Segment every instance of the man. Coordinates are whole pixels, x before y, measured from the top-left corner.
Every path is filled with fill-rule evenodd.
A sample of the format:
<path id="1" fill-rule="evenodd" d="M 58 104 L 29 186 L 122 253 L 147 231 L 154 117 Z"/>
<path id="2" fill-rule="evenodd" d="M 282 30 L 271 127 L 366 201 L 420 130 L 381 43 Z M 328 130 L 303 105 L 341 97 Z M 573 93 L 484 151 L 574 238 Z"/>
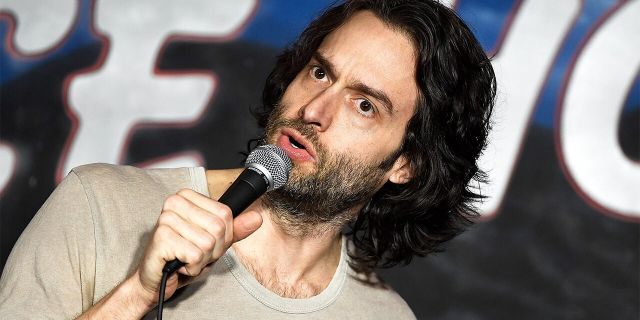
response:
<path id="1" fill-rule="evenodd" d="M 265 141 L 283 148 L 295 164 L 286 187 L 266 194 L 234 220 L 227 206 L 215 201 L 238 175 L 240 170 L 205 171 L 201 168 L 149 170 L 95 164 L 74 169 L 46 202 L 16 244 L 2 276 L 0 294 L 0 318 L 30 318 L 35 314 L 59 317 L 130 319 L 154 316 L 163 264 L 176 258 L 186 263 L 167 283 L 165 314 L 169 318 L 359 318 L 414 318 L 405 301 L 375 278 L 373 268 L 409 262 L 414 255 L 424 256 L 460 232 L 475 214 L 471 202 L 481 197 L 467 186 L 472 178 L 483 178 L 475 163 L 485 144 L 496 83 L 489 61 L 470 31 L 451 10 L 430 1 L 353 0 L 328 10 L 305 30 L 298 41 L 285 51 L 267 80 L 263 98 L 265 109 L 258 122 L 266 126 Z M 351 229 L 344 237 L 341 230 L 351 221 Z"/>

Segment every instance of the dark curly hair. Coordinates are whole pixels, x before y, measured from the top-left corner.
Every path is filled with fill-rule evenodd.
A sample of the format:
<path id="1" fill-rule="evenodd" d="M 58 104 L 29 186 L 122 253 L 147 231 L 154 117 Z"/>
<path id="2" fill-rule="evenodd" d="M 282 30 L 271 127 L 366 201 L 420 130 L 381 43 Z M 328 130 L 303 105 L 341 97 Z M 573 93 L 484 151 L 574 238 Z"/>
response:
<path id="1" fill-rule="evenodd" d="M 485 183 L 486 175 L 478 168 L 477 160 L 486 144 L 496 89 L 495 76 L 489 59 L 470 30 L 454 11 L 434 1 L 416 0 L 352 0 L 329 8 L 309 25 L 295 42 L 278 57 L 276 66 L 267 79 L 263 94 L 263 109 L 256 113 L 259 125 L 263 127 L 288 86 L 309 61 L 325 37 L 340 26 L 358 11 L 369 10 L 390 27 L 403 33 L 412 40 L 417 55 L 416 80 L 420 93 L 414 114 L 408 123 L 400 152 L 409 160 L 413 173 L 412 181 L 399 185 L 387 182 L 362 210 L 347 232 L 353 242 L 355 250 L 351 250 L 352 267 L 360 271 L 370 271 L 375 268 L 409 263 L 414 255 L 421 256 L 442 250 L 442 243 L 451 239 L 469 226 L 477 215 L 474 203 L 483 198 L 479 191 L 470 186 L 471 179 Z"/>

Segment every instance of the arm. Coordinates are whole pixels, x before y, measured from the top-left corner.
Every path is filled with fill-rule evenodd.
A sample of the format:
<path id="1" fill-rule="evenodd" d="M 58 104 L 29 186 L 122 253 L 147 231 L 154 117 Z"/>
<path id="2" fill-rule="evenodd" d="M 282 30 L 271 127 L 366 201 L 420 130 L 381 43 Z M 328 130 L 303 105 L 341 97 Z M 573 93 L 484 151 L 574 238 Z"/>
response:
<path id="1" fill-rule="evenodd" d="M 248 212 L 239 216 L 234 220 L 227 206 L 191 190 L 185 189 L 167 198 L 152 235 L 146 247 L 144 255 L 135 271 L 119 285 L 82 315 L 78 319 L 137 319 L 149 312 L 157 303 L 160 280 L 162 276 L 162 269 L 167 262 L 176 259 L 187 263 L 177 271 L 186 277 L 178 277 L 177 273 L 168 278 L 165 296 L 165 300 L 170 298 L 180 286 L 184 285 L 204 271 L 214 262 L 223 255 L 233 242 L 243 239 L 255 231 L 262 223 L 261 216 L 255 212 Z"/>
<path id="2" fill-rule="evenodd" d="M 153 296 L 144 290 L 139 290 L 143 288 L 140 283 L 134 283 L 140 277 L 136 274 L 131 277 L 120 284 L 83 314 L 77 318 L 78 320 L 87 319 L 140 319 L 156 305 L 157 301 L 157 296 Z"/>
<path id="3" fill-rule="evenodd" d="M 167 199 L 148 243 L 143 257 L 134 272 L 96 303 L 93 299 L 95 256 L 94 229 L 89 206 L 82 184 L 75 174 L 71 173 L 52 194 L 31 222 L 13 249 L 0 281 L 0 319 L 31 319 L 35 315 L 70 319 L 83 312 L 79 319 L 139 319 L 156 305 L 161 272 L 165 262 L 176 258 L 188 263 L 177 272 L 189 276 L 196 276 L 226 252 L 231 243 L 247 236 L 258 228 L 262 221 L 258 213 L 244 214 L 233 220 L 227 207 L 192 190 L 183 190 Z M 166 299 L 171 297 L 180 284 L 177 275 L 172 275 L 167 284 Z"/>
<path id="4" fill-rule="evenodd" d="M 93 303 L 93 282 L 95 266 L 95 251 L 92 220 L 89 214 L 89 206 L 80 181 L 76 175 L 71 172 L 50 196 L 33 218 L 16 243 L 6 263 L 0 282 L 0 319 L 30 319 L 36 315 L 46 315 L 53 318 L 70 318 L 80 313 Z"/>

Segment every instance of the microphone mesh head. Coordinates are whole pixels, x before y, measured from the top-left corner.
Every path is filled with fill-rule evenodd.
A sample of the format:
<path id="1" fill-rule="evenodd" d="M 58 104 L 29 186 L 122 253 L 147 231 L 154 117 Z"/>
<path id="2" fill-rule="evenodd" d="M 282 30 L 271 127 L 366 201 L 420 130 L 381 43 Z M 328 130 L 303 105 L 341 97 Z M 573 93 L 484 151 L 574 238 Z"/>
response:
<path id="1" fill-rule="evenodd" d="M 267 178 L 269 186 L 268 191 L 282 187 L 287 182 L 292 166 L 291 160 L 282 149 L 274 145 L 264 145 L 256 148 L 249 154 L 245 163 L 245 167 L 251 167 L 260 171 Z"/>

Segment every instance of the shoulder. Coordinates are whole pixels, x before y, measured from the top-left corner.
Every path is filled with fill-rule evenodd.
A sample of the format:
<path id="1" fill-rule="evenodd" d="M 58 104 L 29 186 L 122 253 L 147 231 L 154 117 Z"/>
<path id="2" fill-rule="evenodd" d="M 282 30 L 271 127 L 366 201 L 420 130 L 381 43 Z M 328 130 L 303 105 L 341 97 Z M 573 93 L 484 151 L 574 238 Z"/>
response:
<path id="1" fill-rule="evenodd" d="M 354 249 L 352 241 L 343 235 L 343 244 L 342 259 L 341 263 L 345 262 L 344 274 L 345 272 L 345 280 L 340 297 L 334 302 L 336 310 L 357 310 L 355 317 L 365 319 L 417 319 L 409 306 L 401 296 L 388 285 L 379 278 L 375 272 L 366 273 L 357 271 L 354 267 L 354 259 L 350 254 Z"/>
<path id="2" fill-rule="evenodd" d="M 106 164 L 90 164 L 77 167 L 72 170 L 68 178 L 76 176 L 83 190 L 94 215 L 115 220 L 120 216 L 128 220 L 134 214 L 139 216 L 148 214 L 154 223 L 166 197 L 184 188 L 192 189 L 203 194 L 207 194 L 204 168 L 149 169 L 142 169 L 130 166 L 126 166 Z M 102 221 L 106 222 L 116 222 L 114 221 Z"/>
<path id="3" fill-rule="evenodd" d="M 353 269 L 349 268 L 345 290 L 346 297 L 350 300 L 349 303 L 359 307 L 355 310 L 362 310 L 374 318 L 412 319 L 416 318 L 409 306 L 401 296 L 390 287 L 377 278 L 375 274 L 367 276 L 355 272 Z"/>
<path id="4" fill-rule="evenodd" d="M 203 168 L 153 169 L 142 169 L 130 166 L 124 166 L 105 164 L 92 164 L 73 168 L 67 179 L 75 176 L 83 191 L 90 209 L 90 213 L 97 229 L 111 229 L 118 228 L 136 233 L 134 225 L 139 224 L 139 229 L 144 230 L 153 227 L 162 208 L 162 204 L 168 196 L 184 188 L 188 188 L 206 194 L 206 181 Z"/>
<path id="5" fill-rule="evenodd" d="M 203 168 L 183 168 L 161 169 L 142 169 L 131 166 L 115 165 L 99 163 L 80 166 L 72 169 L 70 175 L 76 175 L 85 190 L 89 192 L 125 194 L 129 193 L 162 194 L 172 193 L 182 188 L 189 188 L 197 191 L 206 193 L 206 181 Z"/>
<path id="6" fill-rule="evenodd" d="M 80 180 L 84 182 L 92 182 L 99 181 L 103 183 L 153 183 L 158 184 L 175 182 L 173 183 L 188 183 L 193 177 L 191 176 L 199 171 L 204 172 L 203 168 L 181 168 L 159 169 L 143 169 L 131 166 L 107 164 L 103 163 L 95 163 L 76 167 L 71 170 L 73 174 L 77 175 Z"/>
<path id="7" fill-rule="evenodd" d="M 364 319 L 414 319 L 416 318 L 411 309 L 401 296 L 390 287 L 377 278 L 375 274 L 368 275 L 366 276 L 349 268 L 347 275 L 347 279 L 340 299 L 335 302 L 339 308 L 348 308 L 345 310 L 358 310 L 358 317 Z"/>

